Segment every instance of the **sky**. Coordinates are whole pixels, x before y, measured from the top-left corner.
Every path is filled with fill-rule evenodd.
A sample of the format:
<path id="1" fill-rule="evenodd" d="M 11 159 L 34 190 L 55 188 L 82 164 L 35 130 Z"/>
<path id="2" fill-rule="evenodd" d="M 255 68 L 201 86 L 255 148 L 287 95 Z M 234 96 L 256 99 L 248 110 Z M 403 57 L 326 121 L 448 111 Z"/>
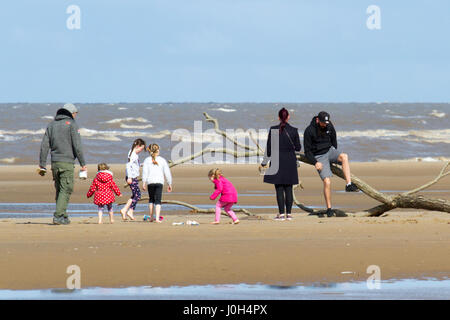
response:
<path id="1" fill-rule="evenodd" d="M 450 102 L 450 1 L 446 0 L 357 0 L 139 0 L 7 0 L 0 3 L 0 103 L 15 102 L 92 102 L 370 102 Z M 375 4 L 380 10 L 380 29 L 369 29 L 366 22 L 371 17 L 366 8 Z M 80 10 L 80 29 L 68 29 L 67 20 L 74 22 L 66 8 L 75 4 Z"/>

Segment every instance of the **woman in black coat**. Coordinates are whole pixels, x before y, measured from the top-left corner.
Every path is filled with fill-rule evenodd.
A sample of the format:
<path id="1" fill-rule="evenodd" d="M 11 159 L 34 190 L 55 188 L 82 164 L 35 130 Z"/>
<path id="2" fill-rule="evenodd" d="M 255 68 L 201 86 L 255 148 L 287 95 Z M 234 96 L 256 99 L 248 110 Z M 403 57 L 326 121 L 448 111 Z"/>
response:
<path id="1" fill-rule="evenodd" d="M 293 185 L 298 184 L 298 180 L 297 161 L 295 152 L 299 152 L 301 148 L 300 140 L 297 128 L 293 127 L 287 122 L 290 118 L 289 112 L 284 107 L 278 112 L 280 124 L 271 127 L 269 131 L 266 149 L 266 153 L 261 166 L 265 167 L 270 159 L 270 166 L 264 177 L 264 182 L 274 184 L 275 187 L 279 213 L 275 219 L 278 220 L 291 219 L 291 211 L 293 203 Z M 272 146 L 272 129 L 279 135 L 278 150 L 271 150 Z M 278 170 L 276 170 L 277 154 L 279 155 Z M 286 211 L 286 216 L 284 216 Z"/>

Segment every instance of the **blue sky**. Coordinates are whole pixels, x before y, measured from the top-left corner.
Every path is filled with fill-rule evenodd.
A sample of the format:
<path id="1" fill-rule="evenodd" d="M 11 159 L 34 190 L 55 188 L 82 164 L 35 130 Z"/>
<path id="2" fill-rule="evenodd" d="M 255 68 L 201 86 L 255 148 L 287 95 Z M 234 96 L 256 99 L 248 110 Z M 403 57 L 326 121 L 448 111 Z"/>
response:
<path id="1" fill-rule="evenodd" d="M 74 0 L 70 1 L 54 0 L 8 0 L 0 3 L 0 34 L 2 42 L 0 53 L 0 102 L 294 102 L 450 102 L 450 18 L 450 0 L 419 1 L 393 0 L 308 0 L 121 0 Z M 73 4 L 81 8 L 81 30 L 70 30 L 66 27 L 67 7 Z M 381 30 L 369 30 L 366 25 L 368 5 L 378 5 L 381 10 Z"/>

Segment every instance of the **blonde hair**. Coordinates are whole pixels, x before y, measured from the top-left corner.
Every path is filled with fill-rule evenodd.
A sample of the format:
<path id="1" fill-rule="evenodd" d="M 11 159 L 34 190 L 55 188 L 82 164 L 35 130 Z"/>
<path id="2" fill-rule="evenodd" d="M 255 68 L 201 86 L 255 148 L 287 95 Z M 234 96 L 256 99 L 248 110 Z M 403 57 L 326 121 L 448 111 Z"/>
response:
<path id="1" fill-rule="evenodd" d="M 150 154 L 151 155 L 153 164 L 158 165 L 157 161 L 156 160 L 156 156 L 160 149 L 159 145 L 157 144 L 150 144 L 147 149 Z"/>
<path id="2" fill-rule="evenodd" d="M 218 179 L 218 178 L 223 175 L 222 174 L 221 170 L 218 168 L 214 168 L 216 169 L 211 169 L 208 174 L 208 176 L 209 178 L 213 176 L 215 178 L 213 179 Z"/>
<path id="3" fill-rule="evenodd" d="M 102 163 L 98 164 L 98 171 L 109 170 L 110 167 L 105 163 Z"/>

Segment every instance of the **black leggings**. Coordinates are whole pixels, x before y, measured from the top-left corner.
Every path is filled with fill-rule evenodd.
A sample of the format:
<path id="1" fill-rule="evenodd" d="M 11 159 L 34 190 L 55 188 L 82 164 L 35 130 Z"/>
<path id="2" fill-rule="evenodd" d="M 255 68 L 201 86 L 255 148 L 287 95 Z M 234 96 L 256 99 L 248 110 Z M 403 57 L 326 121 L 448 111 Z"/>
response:
<path id="1" fill-rule="evenodd" d="M 291 211 L 293 203 L 293 190 L 292 185 L 282 184 L 275 184 L 275 186 L 277 201 L 280 215 L 285 213 L 285 207 L 286 209 L 286 213 L 291 215 Z"/>
<path id="2" fill-rule="evenodd" d="M 161 204 L 163 185 L 159 183 L 155 183 L 157 184 L 148 184 L 149 203 L 153 203 L 156 205 L 161 205 Z"/>

